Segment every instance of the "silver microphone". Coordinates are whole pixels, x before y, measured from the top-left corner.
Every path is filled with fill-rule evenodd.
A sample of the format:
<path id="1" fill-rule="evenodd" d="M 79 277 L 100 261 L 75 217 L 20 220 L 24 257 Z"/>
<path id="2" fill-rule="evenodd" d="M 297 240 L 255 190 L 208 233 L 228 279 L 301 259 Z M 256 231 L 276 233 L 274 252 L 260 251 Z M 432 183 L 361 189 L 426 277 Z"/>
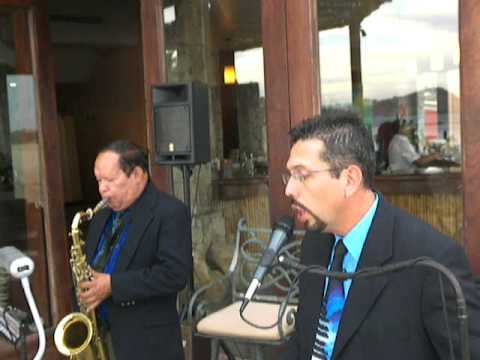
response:
<path id="1" fill-rule="evenodd" d="M 289 216 L 283 216 L 274 226 L 268 246 L 264 251 L 257 267 L 253 278 L 246 292 L 241 306 L 239 311 L 242 313 L 249 302 L 252 298 L 256 290 L 260 287 L 263 280 L 277 256 L 278 252 L 292 234 L 294 225 L 294 220 Z"/>

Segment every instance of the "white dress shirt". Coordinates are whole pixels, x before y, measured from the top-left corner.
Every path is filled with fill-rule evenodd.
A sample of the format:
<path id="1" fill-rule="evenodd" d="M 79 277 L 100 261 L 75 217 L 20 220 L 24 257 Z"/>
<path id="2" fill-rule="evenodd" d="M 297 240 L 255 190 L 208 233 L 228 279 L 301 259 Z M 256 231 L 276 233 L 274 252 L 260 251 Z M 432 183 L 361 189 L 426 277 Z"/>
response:
<path id="1" fill-rule="evenodd" d="M 394 172 L 411 173 L 415 170 L 415 165 L 412 163 L 421 156 L 415 151 L 415 149 L 406 136 L 402 134 L 396 134 L 392 139 L 389 145 L 388 151 L 389 159 L 389 169 Z"/>

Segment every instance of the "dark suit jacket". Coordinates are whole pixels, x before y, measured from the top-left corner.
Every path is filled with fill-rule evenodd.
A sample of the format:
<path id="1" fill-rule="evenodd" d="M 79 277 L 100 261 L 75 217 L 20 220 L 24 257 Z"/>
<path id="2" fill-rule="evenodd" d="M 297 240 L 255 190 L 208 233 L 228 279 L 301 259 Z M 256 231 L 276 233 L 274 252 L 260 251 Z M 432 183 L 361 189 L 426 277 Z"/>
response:
<path id="1" fill-rule="evenodd" d="M 157 190 L 150 182 L 141 196 L 130 208 L 127 240 L 119 257 L 115 270 L 111 275 L 112 295 L 106 302 L 108 307 L 111 336 L 117 360 L 134 360 L 162 358 L 166 360 L 183 359 L 183 354 L 178 313 L 176 307 L 177 292 L 183 289 L 191 275 L 192 267 L 191 223 L 189 210 L 183 203 L 171 196 Z M 104 227 L 111 213 L 111 209 L 104 209 L 95 216 L 90 225 L 86 245 L 87 260 L 91 262 Z"/>
<path id="2" fill-rule="evenodd" d="M 352 360 L 374 360 L 387 359 L 410 360 L 449 359 L 448 334 L 443 314 L 438 273 L 428 268 L 415 267 L 403 271 L 375 277 L 354 279 L 345 305 L 333 355 L 333 359 Z M 379 204 L 362 252 L 357 270 L 368 267 L 382 266 L 427 255 L 451 269 L 461 283 L 467 301 L 469 314 L 471 359 L 480 359 L 480 298 L 478 290 L 475 286 L 464 251 L 460 246 L 421 221 L 390 205 L 379 194 Z M 311 273 L 303 276 L 300 281 L 300 302 L 296 322 L 296 333 L 288 345 L 283 359 L 310 359 L 323 295 L 324 278 Z M 302 263 L 309 265 L 316 264 L 327 266 L 333 243 L 333 235 L 316 232 L 307 232 L 302 245 Z M 455 347 L 456 359 L 460 359 L 459 332 L 455 303 L 448 281 L 444 281 L 450 317 L 448 323 Z"/>

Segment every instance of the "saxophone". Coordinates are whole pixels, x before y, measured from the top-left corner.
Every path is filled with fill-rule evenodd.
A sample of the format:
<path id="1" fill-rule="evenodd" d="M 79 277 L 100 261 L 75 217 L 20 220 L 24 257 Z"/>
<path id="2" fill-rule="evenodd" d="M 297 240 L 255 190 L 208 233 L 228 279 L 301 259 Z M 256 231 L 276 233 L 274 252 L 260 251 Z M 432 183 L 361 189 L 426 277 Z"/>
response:
<path id="1" fill-rule="evenodd" d="M 80 312 L 74 312 L 67 315 L 60 321 L 55 330 L 54 337 L 55 344 L 58 351 L 71 359 L 108 360 L 108 355 L 104 340 L 100 334 L 94 309 L 88 312 L 83 305 L 79 304 Z M 84 247 L 84 241 L 81 237 L 82 233 L 78 226 L 83 222 L 91 220 L 95 213 L 107 206 L 107 200 L 102 200 L 97 204 L 93 210 L 90 208 L 83 212 L 76 213 L 71 225 L 71 229 L 72 245 L 70 251 L 70 263 L 74 285 L 77 295 L 80 290 L 79 283 L 90 279 L 92 275 L 92 271 L 87 262 L 83 247 Z"/>

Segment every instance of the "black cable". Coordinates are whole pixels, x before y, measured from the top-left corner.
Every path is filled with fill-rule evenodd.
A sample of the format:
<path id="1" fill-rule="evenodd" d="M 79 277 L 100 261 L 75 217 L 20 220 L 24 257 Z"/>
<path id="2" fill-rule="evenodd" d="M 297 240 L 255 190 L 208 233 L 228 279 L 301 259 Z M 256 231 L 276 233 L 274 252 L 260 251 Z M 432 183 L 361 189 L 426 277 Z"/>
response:
<path id="1" fill-rule="evenodd" d="M 297 268 L 302 267 L 294 280 L 294 284 L 297 284 L 301 275 L 306 272 L 313 272 L 320 275 L 332 277 L 342 280 L 353 278 L 374 276 L 393 271 L 398 271 L 407 266 L 413 266 L 417 261 L 428 259 L 426 258 L 420 258 L 400 263 L 387 266 L 383 268 L 381 267 L 375 267 L 365 268 L 353 273 L 329 271 L 324 266 L 314 265 L 306 266 L 294 263 L 292 260 L 284 258 L 280 260 L 280 262 L 292 267 Z M 279 322 L 283 317 L 286 307 L 283 310 L 280 306 L 279 311 L 283 311 L 280 318 L 277 317 L 277 321 L 270 325 L 259 325 L 249 321 L 249 320 L 244 317 L 243 312 L 240 312 L 240 317 L 248 324 L 256 328 L 265 330 L 270 329 L 278 325 Z M 292 289 L 293 285 L 289 288 Z"/>
<path id="2" fill-rule="evenodd" d="M 241 359 L 244 359 L 245 357 L 242 350 L 240 349 L 238 344 L 234 341 L 233 340 L 233 345 L 237 354 L 239 354 Z"/>
<path id="3" fill-rule="evenodd" d="M 20 352 L 21 360 L 27 360 L 27 352 L 28 354 L 26 340 L 27 330 L 27 326 L 24 320 L 23 322 L 22 320 L 21 325 L 20 336 L 15 344 L 15 348 L 17 352 Z M 21 345 L 21 349 L 19 351 L 18 347 L 18 343 L 22 344 Z"/>
<path id="4" fill-rule="evenodd" d="M 6 316 L 6 314 L 9 308 L 9 306 L 7 306 L 3 309 L 2 313 L 2 317 L 5 325 L 5 327 L 10 337 L 9 341 L 15 343 L 16 341 L 12 339 L 15 339 L 15 337 L 11 330 L 10 330 L 8 322 Z"/>
<path id="5" fill-rule="evenodd" d="M 454 290 L 456 295 L 457 305 L 457 314 L 459 325 L 460 332 L 460 336 L 461 358 L 464 360 L 470 360 L 469 342 L 468 319 L 468 314 L 466 301 L 460 284 L 453 273 L 447 268 L 443 265 L 431 259 L 428 259 L 417 264 L 419 265 L 433 268 L 442 273 L 449 281 Z"/>
<path id="6" fill-rule="evenodd" d="M 202 169 L 202 165 L 200 162 L 198 169 L 196 177 L 195 191 L 194 202 L 192 205 L 192 217 L 196 215 L 198 211 L 197 206 L 199 202 L 198 197 L 198 193 L 200 177 L 201 167 Z"/>
<path id="7" fill-rule="evenodd" d="M 449 348 L 450 358 L 453 360 L 455 359 L 454 354 L 453 344 L 451 332 L 449 323 L 448 318 L 445 295 L 443 280 L 441 273 L 438 274 L 438 275 L 440 291 L 442 303 L 442 310 L 446 326 L 447 336 Z"/>
<path id="8" fill-rule="evenodd" d="M 219 346 L 227 357 L 228 359 L 229 360 L 235 360 L 235 357 L 227 345 L 224 340 L 220 339 L 219 342 Z"/>
<path id="9" fill-rule="evenodd" d="M 184 165 L 184 190 L 186 201 L 186 203 L 188 207 L 190 212 L 190 216 L 192 217 L 192 209 L 190 187 L 190 181 L 193 171 L 191 166 L 189 165 Z M 193 266 L 191 272 L 189 281 L 187 286 L 188 286 L 189 290 L 188 297 L 189 299 L 194 292 L 195 285 L 194 287 L 194 275 Z M 185 307 L 188 308 L 188 301 Z"/>
<path id="10" fill-rule="evenodd" d="M 175 189 L 174 171 L 174 167 L 172 166 L 170 169 L 169 173 L 169 177 L 171 194 L 173 194 L 173 196 L 176 196 Z"/>
<path id="11" fill-rule="evenodd" d="M 392 264 L 381 267 L 375 267 L 363 268 L 356 272 L 339 272 L 327 270 L 324 266 L 316 265 L 306 266 L 293 261 L 285 257 L 280 257 L 279 262 L 287 266 L 297 269 L 299 271 L 282 304 L 289 300 L 292 290 L 298 282 L 302 274 L 309 272 L 342 280 L 359 278 L 360 277 L 371 277 L 399 271 L 414 266 L 422 266 L 432 268 L 443 274 L 449 281 L 455 292 L 457 301 L 457 315 L 459 322 L 462 360 L 470 360 L 469 346 L 468 341 L 468 318 L 466 301 L 459 283 L 455 276 L 449 269 L 435 261 L 427 257 L 421 257 Z M 240 311 L 241 318 L 251 326 L 261 329 L 270 329 L 277 325 L 283 317 L 286 306 L 278 308 L 281 315 L 273 325 L 265 326 L 254 324 L 246 319 Z M 441 291 L 442 301 L 445 302 L 445 295 L 442 287 Z M 449 333 L 449 341 L 451 341 L 451 334 Z M 445 313 L 446 311 L 446 303 L 445 305 Z"/>
<path id="12" fill-rule="evenodd" d="M 20 352 L 21 359 L 26 359 L 26 332 L 27 326 L 24 320 L 18 319 L 19 323 L 18 326 L 19 336 L 15 335 L 10 328 L 9 321 L 7 317 L 8 312 L 14 319 L 16 315 L 13 312 L 13 307 L 9 305 L 4 308 L 2 312 L 2 317 L 5 327 L 5 328 L 8 333 L 9 337 L 3 333 L 1 334 L 11 343 L 12 343 L 16 352 Z"/>
<path id="13" fill-rule="evenodd" d="M 243 321 L 247 323 L 247 324 L 256 328 L 265 330 L 270 329 L 278 325 L 279 321 L 277 316 L 277 320 L 271 325 L 259 325 L 254 323 L 250 321 L 244 317 L 243 312 L 240 312 L 240 316 Z"/>
<path id="14" fill-rule="evenodd" d="M 243 312 L 240 312 L 241 319 L 251 326 L 257 328 L 261 329 L 266 330 L 270 329 L 279 325 L 280 320 L 283 319 L 289 303 L 291 298 L 295 293 L 297 289 L 297 285 L 299 280 L 299 273 L 293 280 L 291 285 L 288 290 L 284 300 L 280 304 L 278 312 L 277 319 L 273 324 L 269 325 L 259 325 L 252 322 L 245 318 Z M 280 326 L 280 332 L 283 332 L 281 328 Z M 281 337 L 284 334 L 280 333 Z M 287 324 L 289 322 L 287 317 Z"/>

